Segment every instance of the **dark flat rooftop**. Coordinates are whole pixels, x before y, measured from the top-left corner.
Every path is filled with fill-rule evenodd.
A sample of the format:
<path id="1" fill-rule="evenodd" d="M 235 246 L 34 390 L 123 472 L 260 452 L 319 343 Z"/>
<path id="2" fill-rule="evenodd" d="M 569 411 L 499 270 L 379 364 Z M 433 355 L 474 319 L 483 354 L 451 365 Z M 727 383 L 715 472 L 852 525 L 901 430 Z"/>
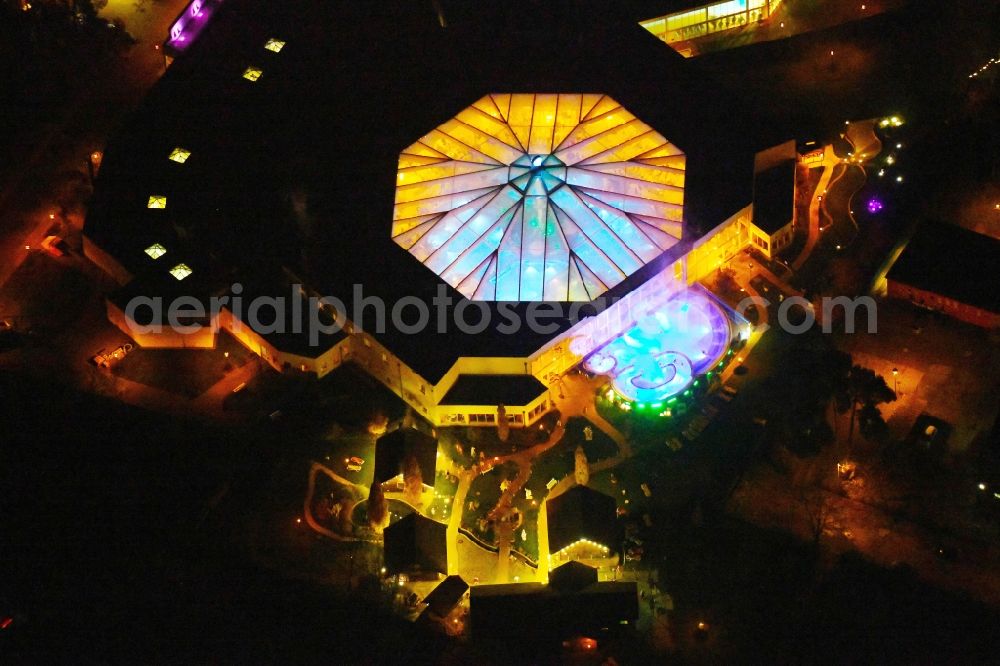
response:
<path id="1" fill-rule="evenodd" d="M 517 637 L 527 640 L 545 638 L 563 638 L 573 634 L 594 635 L 587 632 L 601 632 L 603 628 L 617 629 L 621 621 L 632 622 L 638 617 L 638 590 L 635 582 L 618 581 L 593 583 L 582 588 L 568 591 L 537 583 L 519 583 L 496 585 L 477 585 L 470 588 L 470 606 L 473 636 Z"/>
<path id="2" fill-rule="evenodd" d="M 687 153 L 685 217 L 688 239 L 718 224 L 751 200 L 753 151 L 746 128 L 762 125 L 701 71 L 700 65 L 673 52 L 613 5 L 565 0 L 546 2 L 477 3 L 461 11 L 469 17 L 442 30 L 431 7 L 420 2 L 340 3 L 306 0 L 294 6 L 260 0 L 224 3 L 200 37 L 173 64 L 126 125 L 108 144 L 86 224 L 86 234 L 135 273 L 149 260 L 141 250 L 158 241 L 171 253 L 226 266 L 225 275 L 245 282 L 259 271 L 288 267 L 321 294 L 343 298 L 351 311 L 356 283 L 390 306 L 404 295 L 430 302 L 442 281 L 390 238 L 398 155 L 402 149 L 489 92 L 601 92 L 611 96 Z M 462 334 L 452 324 L 444 334 L 406 335 L 391 329 L 376 336 L 424 378 L 435 383 L 459 356 L 528 356 L 573 323 L 561 318 L 549 333 L 496 334 L 504 320 L 490 303 L 491 326 L 484 334 Z M 622 296 L 683 248 L 680 244 L 608 293 Z M 154 193 L 169 197 L 165 210 L 146 210 L 147 198 Z M 166 158 L 176 146 L 192 151 L 183 165 Z M 262 48 L 270 37 L 287 42 L 279 54 Z M 254 84 L 241 76 L 251 64 L 264 72 Z M 358 324 L 373 331 L 368 316 Z M 462 297 L 448 286 L 456 303 Z"/>
<path id="3" fill-rule="evenodd" d="M 754 225 L 768 234 L 773 234 L 789 223 L 794 217 L 794 194 L 796 161 L 789 159 L 756 174 L 754 180 Z"/>
<path id="4" fill-rule="evenodd" d="M 997 268 L 1000 264 L 1000 240 L 953 225 L 928 220 L 922 223 L 888 273 L 887 279 L 899 282 L 996 313 L 1000 313 L 1000 292 L 997 288 Z"/>
<path id="5" fill-rule="evenodd" d="M 447 526 L 417 513 L 411 513 L 385 528 L 384 533 L 384 562 L 389 574 L 419 572 L 435 572 L 447 574 Z"/>
<path id="6" fill-rule="evenodd" d="M 547 391 L 545 385 L 532 375 L 461 375 L 439 404 L 446 405 L 486 405 L 495 406 L 499 404 L 523 407 Z"/>
<path id="7" fill-rule="evenodd" d="M 240 295 L 242 304 L 238 313 L 233 306 L 228 307 L 240 321 L 250 325 L 251 305 L 256 298 L 273 305 L 258 306 L 253 314 L 261 328 L 251 325 L 264 339 L 280 350 L 309 358 L 317 358 L 346 337 L 346 333 L 334 324 L 333 317 L 320 308 L 311 308 L 307 296 L 301 295 L 291 282 L 279 275 L 268 277 L 259 275 L 252 282 L 241 283 L 242 289 Z M 312 333 L 308 324 L 314 317 L 324 328 Z M 231 289 L 227 294 L 233 296 Z M 293 304 L 298 299 L 298 305 Z"/>
<path id="8" fill-rule="evenodd" d="M 554 553 L 581 539 L 587 539 L 609 548 L 611 552 L 618 552 L 620 548 L 620 529 L 618 524 L 615 499 L 588 487 L 578 485 L 546 503 L 549 535 L 549 550 Z"/>

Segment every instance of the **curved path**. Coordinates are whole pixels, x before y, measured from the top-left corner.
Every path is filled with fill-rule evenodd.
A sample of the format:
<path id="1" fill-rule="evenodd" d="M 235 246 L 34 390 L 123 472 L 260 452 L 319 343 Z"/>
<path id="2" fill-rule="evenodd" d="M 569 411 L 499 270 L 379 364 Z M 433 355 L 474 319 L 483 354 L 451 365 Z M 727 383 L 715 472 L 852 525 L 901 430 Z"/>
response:
<path id="1" fill-rule="evenodd" d="M 326 475 L 336 482 L 365 497 L 365 491 L 363 487 L 340 476 L 325 466 L 318 463 L 313 462 L 310 468 L 308 480 L 308 485 L 303 508 L 303 515 L 308 526 L 317 532 L 338 541 L 353 542 L 359 539 L 338 534 L 321 525 L 312 514 L 311 509 L 315 488 L 317 474 L 322 473 Z"/>
<path id="2" fill-rule="evenodd" d="M 828 190 L 834 167 L 841 162 L 832 149 L 832 145 L 827 145 L 825 151 L 823 163 L 823 172 L 812 197 L 809 208 L 809 227 L 807 240 L 803 249 L 792 263 L 792 270 L 798 270 L 805 264 L 819 240 L 822 226 L 821 221 L 822 201 L 819 197 Z"/>
<path id="3" fill-rule="evenodd" d="M 856 165 L 864 171 L 864 166 L 876 158 L 881 154 L 883 145 L 875 130 L 877 122 L 873 119 L 850 124 L 843 138 L 852 146 L 853 156 L 838 156 L 835 152 L 832 144 L 826 147 L 822 165 L 824 170 L 810 203 L 809 212 L 809 230 L 806 245 L 792 264 L 793 270 L 799 270 L 807 261 L 819 240 L 822 230 L 834 222 L 826 208 L 830 190 L 843 179 L 850 165 Z M 847 204 L 848 216 L 857 230 L 857 224 L 850 212 L 854 195 L 860 188 L 849 195 Z M 845 166 L 841 171 L 835 168 L 840 165 Z M 829 224 L 823 225 L 823 216 Z M 827 195 L 820 199 L 820 195 Z"/>

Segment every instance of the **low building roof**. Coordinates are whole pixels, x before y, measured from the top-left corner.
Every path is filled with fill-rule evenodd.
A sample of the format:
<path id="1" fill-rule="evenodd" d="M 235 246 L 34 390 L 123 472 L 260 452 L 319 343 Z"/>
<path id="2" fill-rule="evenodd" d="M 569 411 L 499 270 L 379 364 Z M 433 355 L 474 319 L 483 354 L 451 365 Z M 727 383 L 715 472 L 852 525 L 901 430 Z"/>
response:
<path id="1" fill-rule="evenodd" d="M 523 583 L 473 586 L 470 592 L 470 604 L 472 631 L 475 636 L 517 636 L 523 638 L 561 638 L 581 634 L 597 634 L 605 630 L 614 629 L 623 623 L 633 623 L 638 616 L 638 596 L 636 582 L 597 582 L 579 589 L 561 590 L 555 586 L 538 583 Z"/>
<path id="2" fill-rule="evenodd" d="M 147 325 L 153 323 L 154 312 L 150 307 L 139 304 L 155 301 L 162 318 L 162 325 L 167 326 L 170 306 L 181 298 L 194 299 L 201 304 L 205 312 L 205 317 L 199 319 L 207 320 L 212 306 L 211 298 L 224 293 L 228 285 L 225 278 L 216 265 L 187 255 L 182 258 L 163 256 L 153 265 L 147 266 L 127 284 L 112 291 L 108 296 L 108 300 L 124 312 L 132 303 L 136 324 Z M 189 310 L 186 303 L 182 311 Z"/>
<path id="3" fill-rule="evenodd" d="M 469 587 L 462 577 L 457 575 L 450 575 L 425 597 L 424 602 L 429 605 L 427 609 L 439 616 L 444 617 L 458 604 Z"/>
<path id="4" fill-rule="evenodd" d="M 617 506 L 614 498 L 587 487 L 578 485 L 546 503 L 549 549 L 552 554 L 580 540 L 588 540 L 607 547 L 610 551 L 617 552 L 619 548 L 619 528 L 617 520 Z"/>
<path id="5" fill-rule="evenodd" d="M 756 227 L 768 234 L 774 234 L 792 221 L 794 214 L 794 194 L 796 161 L 791 159 L 782 161 L 776 165 L 756 174 L 754 180 L 754 203 L 753 222 Z"/>
<path id="6" fill-rule="evenodd" d="M 510 406 L 525 406 L 547 391 L 545 385 L 532 375 L 505 375 L 460 375 L 439 404 L 446 405 L 472 405 L 495 406 L 502 404 Z"/>
<path id="7" fill-rule="evenodd" d="M 549 585 L 554 588 L 563 591 L 581 590 L 598 582 L 598 572 L 596 568 L 572 560 L 550 571 Z"/>
<path id="8" fill-rule="evenodd" d="M 1000 263 L 1000 240 L 950 224 L 929 220 L 922 223 L 888 273 L 887 279 L 936 294 L 995 313 L 1000 313 L 1000 292 L 996 288 L 996 268 Z"/>
<path id="9" fill-rule="evenodd" d="M 437 440 L 429 435 L 412 427 L 401 427 L 382 436 L 376 441 L 375 454 L 374 481 L 380 483 L 393 478 L 402 473 L 407 460 L 410 456 L 414 457 L 419 467 L 424 485 L 433 485 L 436 471 Z"/>
<path id="10" fill-rule="evenodd" d="M 384 533 L 384 559 L 387 573 L 392 574 L 440 573 L 447 574 L 447 526 L 414 512 L 385 528 Z"/>
<path id="11" fill-rule="evenodd" d="M 459 357 L 529 356 L 573 324 L 566 316 L 552 321 L 553 331 L 542 333 L 521 325 L 517 334 L 502 334 L 506 319 L 493 302 L 486 307 L 491 321 L 485 334 L 465 333 L 452 324 L 447 331 L 410 334 L 389 326 L 384 334 L 365 317 L 354 317 L 355 306 L 372 296 L 391 306 L 412 295 L 429 304 L 443 281 L 390 238 L 399 152 L 488 92 L 571 92 L 607 94 L 686 153 L 684 218 L 694 233 L 714 227 L 749 201 L 753 140 L 744 127 L 766 127 L 695 65 L 657 41 L 614 3 L 565 1 L 552 3 L 449 3 L 449 30 L 442 31 L 433 13 L 410 3 L 388 3 L 375 21 L 370 6 L 309 0 L 290 13 L 282 3 L 249 0 L 219 5 L 209 26 L 175 61 L 124 126 L 108 143 L 86 222 L 86 236 L 135 274 L 148 246 L 160 242 L 175 257 L 185 244 L 225 267 L 252 274 L 264 266 L 290 267 L 320 293 L 342 299 L 354 324 L 374 333 L 395 355 L 432 384 L 440 380 Z M 607 294 L 621 297 L 666 264 L 656 260 Z M 147 210 L 149 196 L 166 196 L 165 209 Z M 288 42 L 279 54 L 265 48 L 272 37 Z M 180 146 L 191 153 L 183 164 L 168 158 Z M 356 28 L 329 40 L 330 25 Z M 262 71 L 253 83 L 243 74 L 251 66 Z M 663 256 L 674 257 L 682 248 L 680 243 Z M 448 286 L 446 293 L 457 300 L 459 293 Z"/>
<path id="12" fill-rule="evenodd" d="M 338 327 L 333 332 L 311 331 L 310 321 L 318 321 L 325 327 L 333 326 L 335 320 L 325 310 L 310 307 L 308 295 L 303 295 L 286 279 L 276 276 L 271 279 L 254 279 L 242 284 L 240 311 L 231 305 L 227 307 L 237 319 L 248 325 L 265 340 L 279 350 L 308 358 L 317 358 L 346 337 L 346 333 Z M 254 314 L 255 322 L 250 321 L 251 307 L 258 300 Z"/>

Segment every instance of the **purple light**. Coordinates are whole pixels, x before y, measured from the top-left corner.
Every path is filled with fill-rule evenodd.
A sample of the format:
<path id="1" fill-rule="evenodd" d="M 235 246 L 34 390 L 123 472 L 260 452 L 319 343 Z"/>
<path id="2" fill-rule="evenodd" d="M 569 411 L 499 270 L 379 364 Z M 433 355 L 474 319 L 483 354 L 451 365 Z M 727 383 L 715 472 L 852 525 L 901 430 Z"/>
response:
<path id="1" fill-rule="evenodd" d="M 192 0 L 185 10 L 171 28 L 170 37 L 167 43 L 175 49 L 180 50 L 189 43 L 195 40 L 208 22 L 215 10 L 224 0 Z"/>
<path id="2" fill-rule="evenodd" d="M 883 203 L 877 198 L 873 198 L 868 201 L 867 207 L 868 213 L 875 214 L 879 212 L 884 208 Z"/>

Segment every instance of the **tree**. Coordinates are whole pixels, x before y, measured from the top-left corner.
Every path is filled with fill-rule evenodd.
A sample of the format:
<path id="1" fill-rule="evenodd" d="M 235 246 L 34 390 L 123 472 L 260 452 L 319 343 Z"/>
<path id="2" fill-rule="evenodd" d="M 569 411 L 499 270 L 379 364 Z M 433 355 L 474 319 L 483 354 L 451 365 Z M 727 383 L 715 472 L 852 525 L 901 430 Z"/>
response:
<path id="1" fill-rule="evenodd" d="M 422 493 L 423 489 L 422 474 L 417 458 L 411 454 L 404 460 L 403 475 L 404 487 L 403 491 L 405 500 L 414 507 L 419 509 L 422 503 Z"/>
<path id="2" fill-rule="evenodd" d="M 381 483 L 373 481 L 370 489 L 367 506 L 367 515 L 369 524 L 373 531 L 380 534 L 389 523 L 390 518 L 387 500 Z"/>
<path id="3" fill-rule="evenodd" d="M 337 514 L 340 532 L 345 535 L 349 535 L 353 534 L 353 525 L 352 516 L 355 504 L 352 498 L 345 496 L 339 502 L 339 510 Z"/>
<path id="4" fill-rule="evenodd" d="M 368 432 L 377 437 L 383 435 L 387 430 L 389 419 L 380 411 L 374 414 L 371 419 L 368 426 Z"/>
<path id="5" fill-rule="evenodd" d="M 588 484 L 589 480 L 589 466 L 585 451 L 582 445 L 577 445 L 575 452 L 575 468 L 574 470 L 575 480 L 578 485 L 584 486 Z"/>
<path id="6" fill-rule="evenodd" d="M 866 423 L 862 430 L 863 436 L 867 432 L 871 434 L 881 431 L 879 424 L 884 427 L 884 422 L 877 408 L 878 404 L 894 401 L 896 397 L 895 392 L 889 388 L 883 377 L 872 370 L 855 364 L 850 372 L 846 386 L 846 396 L 851 413 L 848 437 L 848 448 L 853 442 L 853 437 L 858 410 L 862 409 L 863 419 Z"/>
<path id="7" fill-rule="evenodd" d="M 798 487 L 796 491 L 796 496 L 804 510 L 807 523 L 813 546 L 818 546 L 823 533 L 829 525 L 831 520 L 831 507 L 825 493 L 820 489 L 812 487 Z"/>
<path id="8" fill-rule="evenodd" d="M 789 368 L 786 373 L 774 376 L 767 384 L 768 392 L 772 398 L 761 409 L 770 422 L 769 434 L 798 458 L 814 457 L 832 438 L 826 414 L 832 399 L 842 411 L 847 409 L 846 386 L 852 365 L 850 355 L 835 349 L 828 340 L 816 333 L 791 338 L 775 363 L 775 367 Z"/>
<path id="9" fill-rule="evenodd" d="M 497 409 L 497 435 L 499 440 L 504 443 L 508 441 L 510 433 L 510 426 L 505 407 L 501 402 Z"/>
<path id="10" fill-rule="evenodd" d="M 859 412 L 859 430 L 862 436 L 871 441 L 882 440 L 887 434 L 888 430 L 887 425 L 878 407 L 870 403 L 864 404 Z"/>
<path id="11" fill-rule="evenodd" d="M 726 267 L 718 269 L 715 279 L 715 290 L 722 296 L 734 301 L 740 299 L 741 295 L 740 291 L 741 287 L 736 278 L 736 271 L 731 268 Z"/>

